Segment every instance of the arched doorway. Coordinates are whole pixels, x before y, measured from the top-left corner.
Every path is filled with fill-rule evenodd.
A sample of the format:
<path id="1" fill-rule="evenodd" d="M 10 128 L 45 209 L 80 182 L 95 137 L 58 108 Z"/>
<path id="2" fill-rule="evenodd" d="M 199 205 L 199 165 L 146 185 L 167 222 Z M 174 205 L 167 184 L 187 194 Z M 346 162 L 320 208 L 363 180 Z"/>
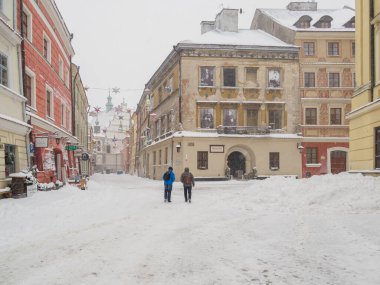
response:
<path id="1" fill-rule="evenodd" d="M 347 169 L 346 160 L 347 162 L 347 153 L 346 151 L 338 150 L 334 150 L 330 152 L 331 159 L 330 157 L 331 163 L 331 173 L 333 174 L 337 174 L 341 172 L 345 172 Z"/>
<path id="2" fill-rule="evenodd" d="M 227 164 L 230 169 L 230 173 L 233 177 L 237 178 L 241 178 L 241 177 L 246 171 L 246 159 L 244 155 L 241 152 L 237 151 L 233 151 L 228 157 L 227 162 L 228 160 Z"/>

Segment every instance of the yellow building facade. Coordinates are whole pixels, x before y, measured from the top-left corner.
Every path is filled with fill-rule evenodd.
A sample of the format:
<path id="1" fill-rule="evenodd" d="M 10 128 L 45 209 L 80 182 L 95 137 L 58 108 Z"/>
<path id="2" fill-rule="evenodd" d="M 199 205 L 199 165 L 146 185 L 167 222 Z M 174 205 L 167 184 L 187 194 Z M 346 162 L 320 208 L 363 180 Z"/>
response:
<path id="1" fill-rule="evenodd" d="M 357 86 L 352 101 L 352 110 L 348 117 L 350 121 L 350 171 L 356 171 L 380 174 L 380 2 L 373 0 L 356 0 L 356 78 Z"/>

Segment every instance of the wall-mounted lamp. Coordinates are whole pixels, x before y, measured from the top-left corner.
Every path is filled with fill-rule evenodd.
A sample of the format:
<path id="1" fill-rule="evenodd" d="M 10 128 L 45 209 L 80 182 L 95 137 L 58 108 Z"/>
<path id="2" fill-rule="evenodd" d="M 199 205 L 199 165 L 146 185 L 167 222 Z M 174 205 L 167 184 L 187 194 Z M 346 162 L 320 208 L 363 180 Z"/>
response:
<path id="1" fill-rule="evenodd" d="M 55 139 L 56 141 L 56 143 L 58 146 L 61 140 L 61 138 L 57 136 Z"/>
<path id="2" fill-rule="evenodd" d="M 297 143 L 297 148 L 301 154 L 303 152 L 304 146 L 303 147 L 302 143 Z"/>
<path id="3" fill-rule="evenodd" d="M 178 143 L 177 144 L 176 146 L 177 152 L 180 152 L 181 147 L 181 143 L 180 142 Z"/>

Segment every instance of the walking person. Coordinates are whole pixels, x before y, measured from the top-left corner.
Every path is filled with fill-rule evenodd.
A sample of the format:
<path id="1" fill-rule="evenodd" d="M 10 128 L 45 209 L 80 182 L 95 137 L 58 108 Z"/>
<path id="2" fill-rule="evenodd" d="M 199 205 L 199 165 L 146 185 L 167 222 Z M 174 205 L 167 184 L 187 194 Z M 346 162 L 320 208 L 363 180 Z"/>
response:
<path id="1" fill-rule="evenodd" d="M 183 184 L 184 188 L 184 192 L 185 202 L 187 202 L 191 203 L 191 193 L 192 187 L 196 186 L 195 185 L 194 181 L 194 177 L 192 173 L 190 172 L 188 167 L 186 167 L 183 172 L 180 179 Z"/>
<path id="2" fill-rule="evenodd" d="M 173 168 L 170 166 L 168 169 L 168 171 L 164 173 L 162 178 L 164 181 L 164 202 L 171 202 L 171 194 L 173 183 L 175 180 L 175 175 L 173 171 Z"/>

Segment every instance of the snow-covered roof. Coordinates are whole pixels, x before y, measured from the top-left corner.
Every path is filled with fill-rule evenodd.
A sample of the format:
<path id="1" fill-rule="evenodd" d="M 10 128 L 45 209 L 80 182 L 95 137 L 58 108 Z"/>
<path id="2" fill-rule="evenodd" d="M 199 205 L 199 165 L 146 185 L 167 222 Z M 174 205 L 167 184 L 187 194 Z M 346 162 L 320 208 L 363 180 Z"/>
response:
<path id="1" fill-rule="evenodd" d="M 341 9 L 319 9 L 315 11 L 296 11 L 285 9 L 257 9 L 267 15 L 280 24 L 294 30 L 301 31 L 306 31 L 310 30 L 317 31 L 342 31 L 340 30 L 349 31 L 355 31 L 355 28 L 346 28 L 344 25 L 352 19 L 355 15 L 355 11 L 349 8 L 345 7 Z M 296 28 L 295 23 L 303 16 L 311 16 L 310 28 Z M 325 16 L 330 16 L 332 19 L 330 28 L 318 28 L 314 26 L 320 19 Z"/>
<path id="2" fill-rule="evenodd" d="M 238 32 L 228 32 L 215 29 L 205 33 L 191 40 L 183 40 L 178 44 L 195 44 L 218 45 L 240 45 L 245 46 L 268 47 L 296 47 L 296 46 L 288 44 L 273 36 L 261 30 L 238 29 Z"/>

